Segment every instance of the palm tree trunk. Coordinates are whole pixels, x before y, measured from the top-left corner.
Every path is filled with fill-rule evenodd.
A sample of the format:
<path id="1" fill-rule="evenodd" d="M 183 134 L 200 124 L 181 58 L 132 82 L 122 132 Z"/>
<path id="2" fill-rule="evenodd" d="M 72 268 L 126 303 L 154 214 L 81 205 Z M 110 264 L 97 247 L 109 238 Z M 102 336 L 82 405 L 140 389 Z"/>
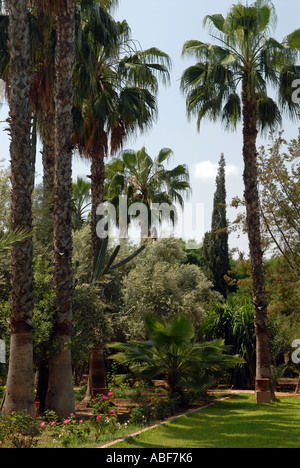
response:
<path id="1" fill-rule="evenodd" d="M 91 243 L 92 247 L 91 252 L 91 273 L 92 275 L 97 239 L 96 229 L 98 220 L 97 212 L 96 214 L 97 208 L 104 200 L 105 165 L 104 162 L 104 151 L 99 154 L 93 154 L 91 166 L 91 197 L 92 201 L 91 214 Z M 103 394 L 107 392 L 106 386 L 107 386 L 103 346 L 102 342 L 95 342 L 90 356 L 89 373 L 88 384 L 86 394 L 84 401 L 88 401 L 91 397 L 94 398 L 98 393 Z"/>
<path id="2" fill-rule="evenodd" d="M 54 216 L 54 250 L 53 283 L 56 295 L 55 302 L 56 313 L 55 318 L 55 337 L 58 351 L 50 361 L 47 400 L 47 408 L 53 410 L 60 417 L 65 417 L 75 411 L 75 405 L 72 378 L 71 352 L 70 347 L 72 320 L 72 293 L 73 285 L 72 262 L 72 185 L 73 125 L 72 109 L 73 103 L 73 72 L 75 56 L 75 18 L 76 0 L 65 0 L 57 10 L 57 39 L 55 65 L 56 69 L 55 94 L 55 161 L 54 202 L 53 206 Z"/>
<path id="3" fill-rule="evenodd" d="M 248 76 L 245 76 L 243 82 L 243 119 L 244 125 L 243 129 L 244 147 L 243 145 L 245 200 L 246 204 L 247 226 L 251 264 L 252 286 L 252 292 L 254 308 L 254 316 L 256 339 L 256 379 L 271 379 L 270 366 L 270 359 L 268 341 L 267 299 L 266 297 L 263 264 L 263 255 L 260 230 L 260 219 L 259 200 L 257 176 L 257 154 L 256 143 L 258 131 L 257 128 L 257 115 L 256 102 L 255 98 L 249 97 L 248 88 Z"/>
<path id="4" fill-rule="evenodd" d="M 103 203 L 104 199 L 104 193 L 105 171 L 104 155 L 104 151 L 102 151 L 98 154 L 94 154 L 92 157 L 91 168 L 91 231 L 92 251 L 91 253 L 92 269 L 93 272 L 93 266 L 95 251 L 96 250 L 97 236 L 96 230 L 98 221 L 98 217 L 96 212 L 99 205 Z"/>
<path id="5" fill-rule="evenodd" d="M 94 399 L 98 395 L 107 395 L 108 391 L 104 355 L 104 346 L 100 343 L 96 343 L 91 352 L 89 366 L 89 373 L 87 389 L 84 401 L 88 402 L 90 398 Z"/>
<path id="6" fill-rule="evenodd" d="M 43 175 L 43 183 L 42 216 L 43 237 L 42 241 L 45 248 L 51 246 L 53 239 L 53 205 L 54 183 L 55 161 L 55 115 L 54 111 L 48 111 L 50 110 L 44 112 L 42 124 L 41 135 L 43 146 L 42 153 Z"/>
<path id="7" fill-rule="evenodd" d="M 54 182 L 55 146 L 55 113 L 50 111 L 44 113 L 42 124 L 42 138 L 43 148 L 42 152 L 43 172 L 43 183 L 44 191 L 52 195 L 53 197 L 54 186 Z"/>
<path id="8" fill-rule="evenodd" d="M 12 196 L 12 228 L 15 229 L 23 227 L 32 228 L 32 218 L 31 203 L 33 172 L 31 156 L 31 144 L 30 139 L 31 119 L 30 96 L 31 72 L 29 46 L 29 30 L 27 20 L 27 2 L 23 0 L 11 0 L 8 5 L 9 11 L 9 39 L 8 46 L 10 55 L 9 98 L 10 111 L 9 116 L 11 143 L 10 147 Z M 30 238 L 12 248 L 11 293 L 11 312 L 10 319 L 11 339 L 9 365 L 5 400 L 4 405 L 4 411 L 15 411 L 26 410 L 33 415 L 35 410 L 34 399 L 33 346 L 32 333 L 33 295 L 33 252 L 32 239 Z"/>

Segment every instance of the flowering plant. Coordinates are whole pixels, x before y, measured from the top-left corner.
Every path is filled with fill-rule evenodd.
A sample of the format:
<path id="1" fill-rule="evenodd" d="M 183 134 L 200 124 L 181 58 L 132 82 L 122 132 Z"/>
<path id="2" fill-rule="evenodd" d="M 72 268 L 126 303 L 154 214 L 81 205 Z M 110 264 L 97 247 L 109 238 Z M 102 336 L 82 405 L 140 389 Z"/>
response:
<path id="1" fill-rule="evenodd" d="M 62 421 L 58 422 L 55 414 L 51 412 L 47 412 L 48 421 L 42 421 L 40 425 L 41 429 L 46 430 L 50 430 L 52 434 L 53 438 L 53 444 L 59 444 L 63 447 L 68 447 L 76 440 L 80 439 L 80 441 L 86 440 L 90 432 L 88 425 L 84 425 L 82 420 L 78 421 L 73 413 L 70 414 L 70 416 Z"/>
<path id="2" fill-rule="evenodd" d="M 108 392 L 107 396 L 103 395 L 98 395 L 93 401 L 91 405 L 93 410 L 93 424 L 96 431 L 96 440 L 99 440 L 102 434 L 107 433 L 115 433 L 121 426 L 118 422 L 117 415 L 114 409 L 114 405 L 112 401 L 113 394 L 112 392 Z"/>

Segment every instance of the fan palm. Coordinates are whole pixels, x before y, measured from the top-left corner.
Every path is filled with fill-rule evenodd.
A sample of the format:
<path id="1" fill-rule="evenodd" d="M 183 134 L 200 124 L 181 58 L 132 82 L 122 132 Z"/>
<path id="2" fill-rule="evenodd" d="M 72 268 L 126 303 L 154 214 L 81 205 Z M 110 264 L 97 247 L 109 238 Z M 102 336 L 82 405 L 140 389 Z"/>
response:
<path id="1" fill-rule="evenodd" d="M 237 356 L 226 354 L 229 348 L 225 346 L 223 340 L 216 340 L 204 343 L 197 342 L 192 321 L 179 315 L 169 323 L 154 318 L 146 317 L 145 321 L 150 340 L 142 342 L 114 343 L 108 346 L 121 351 L 109 357 L 129 367 L 130 371 L 141 378 L 149 380 L 163 374 L 165 375 L 171 397 L 179 396 L 182 401 L 184 389 L 191 389 L 205 391 L 223 374 L 226 369 L 234 368 L 237 364 L 241 364 L 243 360 Z"/>
<path id="2" fill-rule="evenodd" d="M 172 150 L 168 148 L 161 149 L 157 157 L 152 159 L 148 154 L 145 147 L 138 151 L 128 150 L 122 151 L 119 156 L 106 165 L 106 198 L 118 208 L 119 200 L 119 196 L 126 195 L 127 199 L 129 205 L 137 202 L 142 203 L 146 206 L 149 217 L 148 224 L 150 227 L 152 203 L 161 204 L 165 203 L 171 207 L 174 202 L 178 202 L 182 207 L 184 203 L 184 196 L 190 192 L 189 173 L 187 166 L 183 164 L 175 167 L 169 170 L 165 168 L 164 163 L 168 162 L 173 154 Z M 171 218 L 174 222 L 174 211 L 171 211 Z M 151 229 L 148 229 L 147 235 L 151 233 Z M 159 221 L 163 221 L 160 216 Z"/>
<path id="3" fill-rule="evenodd" d="M 158 89 L 158 77 L 161 76 L 165 82 L 169 77 L 168 68 L 170 64 L 170 58 L 163 52 L 154 48 L 144 51 L 137 51 L 133 53 L 130 46 L 129 29 L 127 23 L 111 23 L 105 40 L 99 38 L 94 20 L 87 22 L 82 31 L 82 39 L 85 45 L 82 51 L 82 61 L 78 60 L 75 72 L 77 87 L 75 106 L 75 115 L 78 129 L 75 136 L 75 143 L 81 155 L 91 161 L 91 187 L 92 199 L 91 220 L 92 242 L 92 258 L 93 260 L 97 240 L 96 231 L 97 218 L 96 209 L 104 201 L 104 189 L 105 169 L 104 158 L 108 155 L 109 149 L 114 153 L 121 148 L 125 140 L 129 135 L 138 130 L 142 131 L 151 125 L 157 112 L 157 106 L 155 95 Z"/>
<path id="4" fill-rule="evenodd" d="M 257 378 L 270 378 L 270 362 L 268 344 L 267 304 L 265 290 L 263 263 L 263 254 L 260 233 L 259 199 L 257 185 L 257 154 L 256 143 L 259 130 L 263 130 L 269 127 L 273 128 L 281 123 L 283 110 L 295 118 L 298 107 L 292 98 L 294 80 L 300 76 L 300 68 L 297 64 L 300 30 L 294 32 L 281 43 L 269 36 L 269 32 L 276 23 L 276 14 L 273 4 L 267 0 L 257 0 L 250 6 L 239 3 L 232 6 L 226 17 L 220 14 L 205 17 L 204 24 L 210 26 L 211 35 L 217 41 L 216 45 L 193 40 L 186 43 L 183 49 L 183 55 L 196 57 L 198 62 L 183 72 L 181 83 L 182 90 L 186 93 L 187 110 L 189 117 L 196 115 L 199 129 L 202 121 L 207 116 L 212 122 L 220 118 L 227 128 L 235 128 L 242 117 L 243 125 L 243 150 L 245 198 L 252 278 L 252 285 L 257 349 L 256 354 L 257 359 L 256 374 Z M 278 103 L 268 95 L 267 89 L 269 84 L 278 89 Z"/>
<path id="5" fill-rule="evenodd" d="M 151 49 L 147 51 L 133 51 L 127 22 L 115 22 L 109 15 L 110 1 L 107 5 L 101 4 L 105 11 L 95 3 L 84 13 L 81 31 L 81 45 L 78 49 L 77 62 L 75 68 L 75 85 L 74 113 L 76 126 L 75 137 L 75 144 L 81 156 L 91 161 L 91 274 L 94 270 L 94 259 L 97 252 L 97 241 L 96 228 L 97 220 L 96 209 L 103 202 L 104 193 L 105 165 L 104 161 L 109 152 L 109 145 L 112 154 L 119 149 L 127 136 L 138 129 L 142 130 L 149 126 L 152 122 L 157 110 L 155 96 L 158 83 L 157 76 L 168 76 L 168 66 L 170 61 L 167 55 L 156 49 Z M 103 371 L 95 375 L 94 369 L 104 369 L 103 362 L 102 343 L 95 343 L 91 355 L 91 360 L 93 372 L 89 379 L 90 388 L 105 388 L 105 376 Z M 135 71 L 134 76 L 128 73 L 128 67 Z"/>

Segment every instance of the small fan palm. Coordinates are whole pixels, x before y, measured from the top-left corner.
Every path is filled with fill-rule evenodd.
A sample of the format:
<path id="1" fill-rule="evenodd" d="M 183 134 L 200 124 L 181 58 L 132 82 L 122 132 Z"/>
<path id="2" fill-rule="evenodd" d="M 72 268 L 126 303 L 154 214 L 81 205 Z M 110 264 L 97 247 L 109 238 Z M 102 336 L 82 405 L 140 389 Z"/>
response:
<path id="1" fill-rule="evenodd" d="M 176 396 L 183 397 L 183 389 L 193 389 L 203 391 L 213 384 L 216 378 L 220 377 L 226 369 L 234 368 L 237 364 L 241 364 L 243 360 L 237 356 L 226 354 L 229 348 L 225 346 L 223 340 L 216 340 L 204 343 L 197 342 L 194 328 L 191 320 L 179 315 L 169 323 L 148 317 L 145 319 L 148 332 L 150 337 L 148 341 L 123 343 L 113 343 L 109 347 L 119 349 L 120 353 L 114 354 L 111 358 L 129 367 L 131 372 L 144 379 L 152 379 L 161 374 L 165 375 L 171 397 Z"/>

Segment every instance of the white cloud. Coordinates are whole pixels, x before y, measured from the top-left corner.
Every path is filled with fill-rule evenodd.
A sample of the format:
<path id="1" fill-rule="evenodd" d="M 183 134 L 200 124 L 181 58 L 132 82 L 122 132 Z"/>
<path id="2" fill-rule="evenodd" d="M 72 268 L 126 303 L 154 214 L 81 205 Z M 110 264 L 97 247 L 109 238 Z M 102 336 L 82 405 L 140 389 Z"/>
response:
<path id="1" fill-rule="evenodd" d="M 213 181 L 216 177 L 218 169 L 218 163 L 212 163 L 212 162 L 208 160 L 202 162 L 195 165 L 195 170 L 194 174 L 197 179 L 206 180 L 213 179 Z M 235 176 L 239 174 L 239 168 L 236 166 L 232 164 L 227 164 L 225 170 L 226 176 L 231 176 L 231 175 Z"/>

